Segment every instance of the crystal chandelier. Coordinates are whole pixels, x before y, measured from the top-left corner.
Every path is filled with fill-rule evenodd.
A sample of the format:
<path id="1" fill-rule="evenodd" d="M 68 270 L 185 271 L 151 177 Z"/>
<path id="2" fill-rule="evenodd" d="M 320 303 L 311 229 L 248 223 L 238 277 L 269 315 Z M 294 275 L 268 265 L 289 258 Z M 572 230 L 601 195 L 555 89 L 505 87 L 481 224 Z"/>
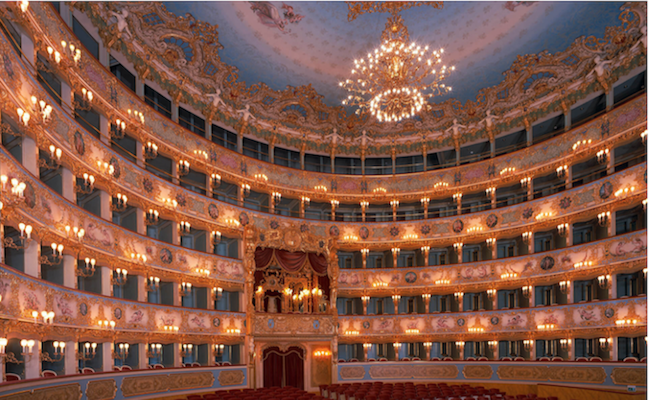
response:
<path id="1" fill-rule="evenodd" d="M 423 47 L 409 40 L 408 30 L 397 10 L 392 9 L 382 36 L 382 42 L 380 46 L 359 60 L 354 60 L 354 67 L 351 72 L 352 77 L 338 84 L 350 93 L 341 104 L 357 106 L 356 113 L 369 112 L 380 122 L 397 122 L 417 115 L 426 105 L 426 101 L 431 97 L 448 93 L 452 88 L 442 82 L 456 67 L 442 64 L 443 49 L 430 51 L 428 46 Z"/>

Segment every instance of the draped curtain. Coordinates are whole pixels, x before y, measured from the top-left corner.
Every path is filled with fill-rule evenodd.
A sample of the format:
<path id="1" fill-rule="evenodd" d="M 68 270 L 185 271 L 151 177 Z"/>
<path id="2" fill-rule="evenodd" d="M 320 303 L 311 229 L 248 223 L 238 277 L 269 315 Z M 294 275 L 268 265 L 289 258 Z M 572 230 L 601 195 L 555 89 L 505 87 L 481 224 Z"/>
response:
<path id="1" fill-rule="evenodd" d="M 310 265 L 314 272 L 318 275 L 326 275 L 327 271 L 327 261 L 325 256 L 321 254 L 298 252 L 291 252 L 283 250 L 268 248 L 262 248 L 258 247 L 255 252 L 255 263 L 257 269 L 262 269 L 268 266 L 274 260 L 285 270 L 289 272 L 296 272 L 302 269 L 306 264 Z"/>
<path id="2" fill-rule="evenodd" d="M 296 346 L 290 346 L 288 350 L 283 352 L 277 347 L 271 347 L 264 350 L 263 355 L 263 373 L 264 387 L 277 387 L 292 386 L 300 389 L 304 389 L 304 350 Z"/>

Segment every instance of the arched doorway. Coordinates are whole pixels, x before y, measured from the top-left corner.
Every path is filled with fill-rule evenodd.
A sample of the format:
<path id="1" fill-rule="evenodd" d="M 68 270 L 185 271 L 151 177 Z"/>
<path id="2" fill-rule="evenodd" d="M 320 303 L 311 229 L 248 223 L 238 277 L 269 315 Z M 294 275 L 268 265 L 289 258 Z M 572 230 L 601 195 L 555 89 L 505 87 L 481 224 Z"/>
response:
<path id="1" fill-rule="evenodd" d="M 304 389 L 304 361 L 305 355 L 303 349 L 297 346 L 288 347 L 286 350 L 281 350 L 278 346 L 274 346 L 265 349 L 263 353 L 263 367 L 264 387 L 279 387 L 292 386 L 300 389 Z"/>

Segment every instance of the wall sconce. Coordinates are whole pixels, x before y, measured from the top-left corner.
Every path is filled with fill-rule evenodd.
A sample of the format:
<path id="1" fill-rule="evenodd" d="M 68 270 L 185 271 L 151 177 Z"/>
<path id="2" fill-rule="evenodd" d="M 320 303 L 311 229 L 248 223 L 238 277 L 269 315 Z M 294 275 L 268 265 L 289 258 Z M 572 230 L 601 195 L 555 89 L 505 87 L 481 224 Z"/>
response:
<path id="1" fill-rule="evenodd" d="M 481 326 L 476 326 L 468 329 L 468 332 L 474 334 L 479 333 L 483 333 L 485 332 L 485 328 Z"/>
<path id="2" fill-rule="evenodd" d="M 459 242 L 455 243 L 453 245 L 454 250 L 458 252 L 462 250 L 463 246 L 463 243 Z"/>
<path id="3" fill-rule="evenodd" d="M 240 222 L 237 219 L 233 218 L 229 218 L 225 219 L 225 224 L 232 229 L 235 229 L 239 227 L 240 226 Z"/>
<path id="4" fill-rule="evenodd" d="M 487 295 L 489 298 L 493 298 L 496 295 L 497 291 L 496 289 L 491 288 L 486 291 Z"/>
<path id="5" fill-rule="evenodd" d="M 514 167 L 507 167 L 503 169 L 499 173 L 501 177 L 508 176 L 512 174 L 516 171 L 516 168 Z"/>
<path id="6" fill-rule="evenodd" d="M 318 350 L 313 353 L 314 357 L 321 359 L 326 358 L 331 356 L 331 352 L 328 350 Z"/>
<path id="7" fill-rule="evenodd" d="M 41 264 L 49 265 L 51 266 L 60 264 L 63 256 L 62 252 L 65 247 L 61 244 L 52 243 L 50 247 L 52 248 L 52 253 L 50 256 L 46 255 L 42 255 L 39 260 Z"/>
<path id="8" fill-rule="evenodd" d="M 370 250 L 369 248 L 362 248 L 360 251 L 362 255 L 366 257 L 369 254 Z"/>
<path id="9" fill-rule="evenodd" d="M 435 285 L 448 285 L 452 282 L 448 279 L 440 279 L 435 281 Z"/>
<path id="10" fill-rule="evenodd" d="M 339 206 L 339 201 L 334 199 L 333 199 L 331 200 L 330 201 L 331 205 L 334 210 Z"/>
<path id="11" fill-rule="evenodd" d="M 241 192 L 243 197 L 247 197 L 250 193 L 251 188 L 249 184 L 244 184 L 246 183 L 242 184 L 241 185 Z"/>
<path id="12" fill-rule="evenodd" d="M 609 212 L 602 212 L 597 215 L 598 220 L 598 224 L 601 226 L 607 226 L 610 219 L 611 213 Z"/>
<path id="13" fill-rule="evenodd" d="M 646 144 L 646 141 L 648 130 L 646 130 L 641 133 L 641 138 L 643 142 L 643 144 Z"/>
<path id="14" fill-rule="evenodd" d="M 401 251 L 401 249 L 397 247 L 393 247 L 391 250 L 393 257 L 395 257 L 399 256 L 399 255 Z"/>
<path id="15" fill-rule="evenodd" d="M 523 344 L 526 350 L 529 350 L 531 348 L 534 343 L 535 342 L 531 339 L 525 339 L 524 341 L 523 339 Z"/>
<path id="16" fill-rule="evenodd" d="M 455 300 L 457 301 L 461 301 L 463 299 L 464 293 L 462 292 L 455 292 L 454 295 Z"/>
<path id="17" fill-rule="evenodd" d="M 521 187 L 525 188 L 529 187 L 529 186 L 531 182 L 531 177 L 527 177 L 520 180 Z"/>
<path id="18" fill-rule="evenodd" d="M 576 269 L 591 267 L 592 267 L 594 263 L 591 261 L 584 261 L 576 263 L 572 266 Z"/>
<path id="19" fill-rule="evenodd" d="M 491 349 L 495 349 L 498 344 L 498 341 L 492 340 L 491 340 L 487 342 L 487 344 Z"/>
<path id="20" fill-rule="evenodd" d="M 424 197 L 420 199 L 421 205 L 424 208 L 428 208 L 428 206 L 430 202 L 430 198 L 426 197 Z"/>
<path id="21" fill-rule="evenodd" d="M 81 57 L 81 53 L 79 48 L 73 44 L 71 43 L 66 43 L 66 41 L 61 41 L 62 50 L 70 57 L 72 58 L 75 64 L 78 63 Z"/>
<path id="22" fill-rule="evenodd" d="M 323 185 L 317 185 L 313 187 L 316 192 L 326 193 L 327 191 L 327 187 Z"/>
<path id="23" fill-rule="evenodd" d="M 568 293 L 568 292 L 570 288 L 570 281 L 563 280 L 565 281 L 559 281 L 559 286 L 561 293 L 565 294 Z"/>
<path id="24" fill-rule="evenodd" d="M 39 101 L 35 96 L 31 96 L 32 108 L 34 112 L 40 114 L 43 121 L 43 123 L 47 123 L 50 118 L 52 110 L 51 106 L 47 104 L 42 100 Z"/>
<path id="25" fill-rule="evenodd" d="M 62 153 L 61 149 L 54 146 L 50 144 L 49 149 L 50 154 L 48 159 L 39 158 L 38 163 L 40 168 L 51 169 L 57 169 L 60 165 L 60 161 Z"/>
<path id="26" fill-rule="evenodd" d="M 191 225 L 190 223 L 185 221 L 181 221 L 179 224 L 179 233 L 182 234 L 187 234 L 191 233 Z"/>
<path id="27" fill-rule="evenodd" d="M 142 124 L 144 124 L 145 119 L 143 113 L 136 110 L 134 110 L 128 109 L 127 112 L 130 118 L 135 118 L 136 121 Z"/>
<path id="28" fill-rule="evenodd" d="M 158 155 L 158 146 L 154 143 L 148 141 L 144 147 L 143 152 L 144 158 L 148 160 L 153 159 L 155 159 Z"/>
<path id="29" fill-rule="evenodd" d="M 239 335 L 241 334 L 241 330 L 238 328 L 230 328 L 226 329 L 225 333 L 231 335 Z"/>
<path id="30" fill-rule="evenodd" d="M 223 344 L 214 344 L 213 347 L 213 355 L 216 357 L 218 357 L 222 355 L 224 350 L 225 345 Z"/>
<path id="31" fill-rule="evenodd" d="M 139 253 L 132 253 L 130 254 L 131 260 L 132 262 L 142 264 L 146 263 L 147 259 L 146 255 L 143 255 Z"/>
<path id="32" fill-rule="evenodd" d="M 87 342 L 82 346 L 82 350 L 78 355 L 78 359 L 81 361 L 88 361 L 94 358 L 96 354 L 97 343 L 93 343 Z"/>
<path id="33" fill-rule="evenodd" d="M 280 202 L 282 197 L 282 194 L 278 192 L 272 192 L 272 198 L 274 203 L 276 204 Z"/>
<path id="34" fill-rule="evenodd" d="M 555 324 L 547 323 L 548 324 L 543 324 L 537 325 L 537 329 L 542 331 L 546 331 L 555 329 L 556 327 L 556 325 Z"/>
<path id="35" fill-rule="evenodd" d="M 456 341 L 455 344 L 461 351 L 464 347 L 465 346 L 465 342 L 463 341 Z"/>
<path id="36" fill-rule="evenodd" d="M 99 328 L 102 329 L 109 329 L 114 330 L 116 325 L 115 321 L 111 320 L 99 320 L 98 323 Z"/>
<path id="37" fill-rule="evenodd" d="M 29 113 L 25 111 L 21 108 L 17 108 L 17 112 L 19 119 L 25 127 L 27 126 L 30 119 L 31 118 Z"/>
<path id="38" fill-rule="evenodd" d="M 525 298 L 530 298 L 532 293 L 533 293 L 533 286 L 529 285 L 525 286 L 524 285 L 521 289 L 522 293 Z"/>
<path id="39" fill-rule="evenodd" d="M 180 357 L 189 357 L 193 355 L 193 348 L 194 348 L 193 344 L 182 344 L 182 347 L 180 351 Z"/>
<path id="40" fill-rule="evenodd" d="M 97 166 L 99 171 L 106 175 L 112 176 L 114 173 L 114 166 L 107 162 L 97 161 Z"/>
<path id="41" fill-rule="evenodd" d="M 564 165 L 557 168 L 556 171 L 558 177 L 561 178 L 565 177 L 566 173 L 567 173 L 568 167 L 567 165 Z"/>
<path id="42" fill-rule="evenodd" d="M 553 213 L 551 212 L 542 212 L 544 213 L 540 213 L 534 218 L 538 221 L 549 218 L 553 216 Z"/>
<path id="43" fill-rule="evenodd" d="M 93 192 L 94 188 L 95 177 L 84 172 L 83 177 L 83 183 L 77 187 L 77 191 L 84 194 L 89 194 Z"/>
<path id="44" fill-rule="evenodd" d="M 90 258 L 86 257 L 84 261 L 85 263 L 83 267 L 79 267 L 77 264 L 76 275 L 81 277 L 86 278 L 90 277 L 94 275 L 95 271 L 96 260 L 94 258 Z"/>
<path id="45" fill-rule="evenodd" d="M 223 294 L 223 288 L 219 287 L 216 287 L 212 289 L 212 296 L 213 300 L 217 301 L 222 298 Z"/>
<path id="46" fill-rule="evenodd" d="M 607 349 L 612 343 L 612 338 L 608 337 L 610 338 L 599 338 L 598 340 L 600 348 L 605 349 Z"/>
<path id="47" fill-rule="evenodd" d="M 167 333 L 178 333 L 179 331 L 179 327 L 177 326 L 176 326 L 167 325 L 163 326 L 163 331 Z"/>
<path id="48" fill-rule="evenodd" d="M 77 100 L 76 95 L 74 101 L 74 108 L 78 110 L 82 110 L 87 111 L 91 109 L 91 104 L 94 97 L 93 93 L 85 88 L 81 88 L 81 99 Z M 123 138 L 123 131 L 121 137 L 113 136 L 113 129 L 111 129 L 111 136 L 117 139 Z M 121 128 L 120 120 L 117 120 L 117 129 Z"/>
<path id="49" fill-rule="evenodd" d="M 301 196 L 301 201 L 304 206 L 309 206 L 310 204 L 310 198 L 305 196 Z"/>
<path id="50" fill-rule="evenodd" d="M 202 157 L 206 160 L 208 160 L 209 157 L 207 152 L 204 150 L 195 149 L 194 152 L 193 150 L 194 155 Z"/>
<path id="51" fill-rule="evenodd" d="M 630 186 L 632 187 L 627 187 L 619 190 L 615 192 L 615 196 L 618 197 L 620 196 L 629 194 L 634 192 L 635 188 L 634 186 Z"/>
<path id="52" fill-rule="evenodd" d="M 609 153 L 609 149 L 605 149 L 597 152 L 597 157 L 598 163 L 603 164 L 607 162 Z"/>
<path id="53" fill-rule="evenodd" d="M 121 119 L 117 119 L 115 124 L 111 126 L 111 137 L 118 140 L 123 139 L 125 135 L 125 130 L 126 126 L 125 122 L 120 120 Z M 157 145 L 156 147 L 156 156 L 157 154 Z M 146 155 L 145 153 L 145 157 L 146 159 Z"/>
<path id="54" fill-rule="evenodd" d="M 167 198 L 163 200 L 165 206 L 169 208 L 176 209 L 178 204 L 178 203 L 175 199 Z"/>
<path id="55" fill-rule="evenodd" d="M 41 323 L 50 325 L 53 324 L 53 320 L 56 314 L 52 311 L 48 312 L 43 310 L 40 314 L 36 311 L 32 311 L 31 315 L 34 320 L 34 324 L 39 322 L 39 315 L 42 319 Z"/>
<path id="56" fill-rule="evenodd" d="M 156 225 L 159 221 L 159 213 L 157 210 L 149 209 L 146 214 L 145 219 L 146 226 L 147 225 Z"/>
<path id="57" fill-rule="evenodd" d="M 22 339 L 20 343 L 22 350 L 22 354 L 24 358 L 31 359 L 32 353 L 33 355 L 33 348 L 35 344 L 35 340 L 30 340 Z"/>
<path id="58" fill-rule="evenodd" d="M 468 227 L 467 232 L 469 234 L 475 234 L 484 230 L 485 229 L 481 226 L 473 226 L 469 228 Z"/>
<path id="59" fill-rule="evenodd" d="M 402 343 L 396 342 L 393 343 L 393 347 L 396 353 L 397 352 L 398 352 L 401 346 L 401 344 Z"/>
<path id="60" fill-rule="evenodd" d="M 639 320 L 635 319 L 627 318 L 629 319 L 624 319 L 616 320 L 616 326 L 622 327 L 627 326 L 633 326 L 637 324 Z"/>
<path id="61" fill-rule="evenodd" d="M 113 352 L 113 358 L 121 360 L 123 362 L 128 358 L 130 345 L 127 343 L 120 343 L 117 348 L 117 349 L 118 350 Z"/>
<path id="62" fill-rule="evenodd" d="M 424 293 L 423 295 L 422 293 L 422 298 L 424 302 L 426 302 L 430 301 L 430 300 L 432 296 L 430 293 Z"/>
<path id="63" fill-rule="evenodd" d="M 268 182 L 268 178 L 266 174 L 261 173 L 260 175 L 259 173 L 254 175 L 254 179 L 258 182 L 263 183 L 261 184 L 266 183 Z"/>
<path id="64" fill-rule="evenodd" d="M 209 277 L 211 275 L 211 271 L 209 269 L 205 268 L 196 268 L 195 271 L 198 274 L 205 277 Z"/>
<path id="65" fill-rule="evenodd" d="M 178 168 L 177 166 L 178 172 L 179 176 L 183 176 L 187 175 L 190 171 L 190 164 L 188 161 L 184 160 L 180 160 L 178 163 Z"/>
<path id="66" fill-rule="evenodd" d="M 182 282 L 180 288 L 180 295 L 183 297 L 189 296 L 192 292 L 192 283 Z"/>
<path id="67" fill-rule="evenodd" d="M 414 233 L 409 233 L 405 235 L 401 238 L 405 241 L 410 241 L 410 242 L 414 241 L 418 239 L 418 234 Z"/>
<path id="68" fill-rule="evenodd" d="M 462 193 L 456 193 L 451 197 L 453 197 L 453 201 L 456 202 L 460 201 L 462 198 Z"/>
<path id="69" fill-rule="evenodd" d="M 387 193 L 387 189 L 386 189 L 382 187 L 378 187 L 373 189 L 373 193 L 380 196 L 381 195 L 383 195 Z"/>
<path id="70" fill-rule="evenodd" d="M 423 345 L 425 348 L 427 352 L 431 349 L 432 345 L 432 342 L 424 342 Z"/>
<path id="71" fill-rule="evenodd" d="M 219 174 L 214 173 L 212 174 L 211 175 L 211 183 L 212 189 L 219 188 L 222 182 L 221 175 Z"/>
<path id="72" fill-rule="evenodd" d="M 60 64 L 61 59 L 61 55 L 60 52 L 54 50 L 51 46 L 47 46 L 47 52 L 49 56 L 50 60 L 54 60 L 56 64 Z"/>
<path id="73" fill-rule="evenodd" d="M 32 239 L 31 238 L 32 229 L 31 225 L 26 225 L 23 223 L 19 223 L 20 236 L 18 242 L 14 241 L 13 238 L 7 237 L 4 238 L 4 243 L 5 247 L 12 248 L 18 250 L 22 250 L 26 248 L 29 244 Z"/>
<path id="74" fill-rule="evenodd" d="M 515 279 L 519 277 L 519 274 L 515 272 L 508 272 L 501 274 L 500 278 L 503 280 Z"/>
<path id="75" fill-rule="evenodd" d="M 160 284 L 160 278 L 152 276 L 151 276 L 147 278 L 145 289 L 148 292 L 155 292 L 159 290 Z"/>
<path id="76" fill-rule="evenodd" d="M 111 197 L 111 202 L 110 207 L 112 211 L 117 212 L 122 212 L 126 210 L 127 207 L 128 197 L 125 195 L 120 194 L 122 193 L 118 193 L 115 197 Z"/>
<path id="77" fill-rule="evenodd" d="M 496 188 L 494 187 L 488 187 L 485 191 L 487 196 L 491 197 L 491 196 L 495 194 Z"/>
<path id="78" fill-rule="evenodd" d="M 372 285 L 373 288 L 384 288 L 388 287 L 388 283 L 387 282 L 375 281 L 377 282 L 373 282 Z"/>
<path id="79" fill-rule="evenodd" d="M 222 237 L 222 235 L 220 231 L 212 231 L 211 235 L 212 241 L 212 243 L 215 247 L 221 241 Z"/>
<path id="80" fill-rule="evenodd" d="M 493 247 L 496 243 L 496 238 L 490 238 L 486 239 L 486 244 L 489 248 L 493 248 Z"/>
<path id="81" fill-rule="evenodd" d="M 569 339 L 563 338 L 559 340 L 559 341 L 561 348 L 565 349 L 569 347 L 570 346 L 572 342 L 571 339 Z"/>
<path id="82" fill-rule="evenodd" d="M 450 185 L 446 182 L 438 182 L 434 184 L 433 187 L 434 190 L 440 190 L 448 187 Z"/>
<path id="83" fill-rule="evenodd" d="M 420 330 L 415 328 L 409 328 L 405 330 L 406 335 L 407 334 L 419 334 L 420 332 Z"/>
<path id="84" fill-rule="evenodd" d="M 562 237 L 566 237 L 567 234 L 569 229 L 569 225 L 566 223 L 564 223 L 557 226 L 557 228 L 558 234 Z"/>
<path id="85" fill-rule="evenodd" d="M 599 287 L 603 289 L 609 288 L 611 281 L 611 275 L 609 274 L 605 275 L 602 275 L 598 276 L 597 280 L 598 280 Z"/>
<path id="86" fill-rule="evenodd" d="M 576 151 L 580 148 L 583 148 L 591 144 L 592 143 L 592 139 L 587 139 L 589 140 L 580 140 L 574 143 L 571 150 Z"/>
<path id="87" fill-rule="evenodd" d="M 529 243 L 530 240 L 532 236 L 532 232 L 528 231 L 529 232 L 523 232 L 522 235 L 522 239 L 525 243 Z"/>
<path id="88" fill-rule="evenodd" d="M 51 357 L 48 352 L 43 352 L 40 357 L 41 361 L 50 362 L 57 362 L 62 360 L 65 356 L 64 351 L 66 344 L 65 342 L 53 341 L 54 353 Z"/>
<path id="89" fill-rule="evenodd" d="M 117 268 L 113 273 L 113 278 L 112 276 L 111 282 L 113 285 L 122 286 L 127 282 L 128 275 L 128 271 L 125 269 Z"/>
<path id="90" fill-rule="evenodd" d="M 397 304 L 398 304 L 401 298 L 401 295 L 397 294 L 395 294 L 391 296 L 394 303 Z"/>
<path id="91" fill-rule="evenodd" d="M 368 349 L 371 349 L 372 345 L 371 343 L 363 343 L 363 347 L 366 352 L 370 350 Z"/>
<path id="92" fill-rule="evenodd" d="M 400 202 L 399 201 L 399 200 L 394 199 L 390 201 L 390 204 L 393 209 L 397 208 L 398 207 Z"/>

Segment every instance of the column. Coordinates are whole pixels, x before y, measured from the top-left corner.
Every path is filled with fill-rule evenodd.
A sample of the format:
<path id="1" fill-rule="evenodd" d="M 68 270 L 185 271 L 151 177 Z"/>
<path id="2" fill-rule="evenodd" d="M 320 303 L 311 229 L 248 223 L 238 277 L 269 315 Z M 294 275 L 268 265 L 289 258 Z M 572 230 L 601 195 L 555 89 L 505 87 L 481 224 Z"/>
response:
<path id="1" fill-rule="evenodd" d="M 97 268 L 101 274 L 101 294 L 105 296 L 112 296 L 113 286 L 111 281 L 112 279 L 112 272 L 113 272 L 111 268 L 104 266 L 99 267 L 95 267 Z"/>
<path id="2" fill-rule="evenodd" d="M 100 190 L 100 210 L 101 218 L 108 221 L 112 221 L 112 211 L 110 208 L 111 201 L 111 197 L 109 193 L 103 190 Z"/>
<path id="3" fill-rule="evenodd" d="M 172 232 L 172 243 L 175 245 L 180 245 L 181 239 L 179 229 L 179 223 L 174 221 L 171 222 Z"/>
<path id="4" fill-rule="evenodd" d="M 73 375 L 79 373 L 78 369 L 77 350 L 78 342 L 74 341 L 66 341 L 65 344 L 64 370 L 64 375 Z"/>
<path id="5" fill-rule="evenodd" d="M 392 173 L 393 175 L 396 174 L 396 150 L 393 146 L 392 151 L 391 157 L 392 159 Z"/>
<path id="6" fill-rule="evenodd" d="M 145 168 L 145 160 L 146 162 L 144 155 L 144 148 L 142 143 L 136 142 L 136 164 L 140 167 Z"/>
<path id="7" fill-rule="evenodd" d="M 490 157 L 493 158 L 495 157 L 496 149 L 495 138 L 490 138 Z"/>
<path id="8" fill-rule="evenodd" d="M 534 361 L 535 359 L 536 361 L 536 340 L 531 340 L 530 351 L 530 360 Z"/>
<path id="9" fill-rule="evenodd" d="M 61 81 L 61 96 L 63 104 L 68 106 L 71 110 L 72 108 L 72 102 L 73 96 L 71 88 L 66 81 Z"/>
<path id="10" fill-rule="evenodd" d="M 275 212 L 275 197 L 273 196 L 273 192 L 272 192 L 270 193 L 269 194 L 269 212 L 270 214 L 274 214 Z M 272 159 L 271 162 L 272 164 Z"/>
<path id="11" fill-rule="evenodd" d="M 423 165 L 423 171 L 426 171 L 427 169 L 427 148 L 426 144 L 424 144 L 422 149 Z"/>
<path id="12" fill-rule="evenodd" d="M 529 179 L 531 180 L 528 183 L 527 190 L 528 188 L 527 195 L 527 201 L 532 201 L 534 198 L 534 192 L 533 183 L 533 179 Z"/>
<path id="13" fill-rule="evenodd" d="M 564 131 L 566 132 L 570 130 L 571 128 L 571 110 L 569 107 L 565 107 L 567 108 L 564 108 Z"/>
<path id="14" fill-rule="evenodd" d="M 243 190 L 241 186 L 239 186 L 237 192 L 237 197 L 238 205 L 239 207 L 243 207 L 244 198 L 243 194 Z"/>
<path id="15" fill-rule="evenodd" d="M 173 366 L 177 368 L 181 367 L 182 362 L 182 358 L 180 356 L 180 344 L 178 343 L 173 343 L 173 352 L 174 356 L 173 361 L 174 361 Z"/>
<path id="16" fill-rule="evenodd" d="M 171 105 L 171 117 L 172 121 L 177 122 L 179 121 L 179 106 L 178 102 L 172 100 Z"/>
<path id="17" fill-rule="evenodd" d="M 300 203 L 300 207 L 299 212 L 300 218 L 304 218 L 305 214 L 305 207 L 304 200 L 301 199 Z"/>
<path id="18" fill-rule="evenodd" d="M 305 169 L 305 146 L 304 143 L 300 151 L 300 169 L 303 170 Z"/>
<path id="19" fill-rule="evenodd" d="M 40 264 L 39 260 L 40 256 L 40 246 L 38 240 L 29 240 L 23 253 L 24 255 L 24 273 L 31 276 L 35 277 L 40 278 Z"/>
<path id="20" fill-rule="evenodd" d="M 607 112 L 611 110 L 613 108 L 614 104 L 614 92 L 610 86 L 608 90 L 606 93 L 606 110 Z"/>
<path id="21" fill-rule="evenodd" d="M 36 340 L 33 348 L 31 356 L 27 356 L 24 358 L 25 362 L 24 364 L 25 374 L 25 379 L 34 379 L 40 377 L 41 367 L 41 362 L 40 358 L 42 343 L 40 340 Z M 29 351 L 28 347 L 26 351 Z"/>
<path id="22" fill-rule="evenodd" d="M 615 160 L 614 149 L 610 149 L 609 152 L 607 160 L 607 175 L 612 175 L 615 171 Z"/>
<path id="23" fill-rule="evenodd" d="M 575 348 L 574 337 L 570 337 L 569 339 L 568 337 L 569 342 L 568 347 L 568 360 L 573 361 L 575 360 Z M 598 346 L 598 344 L 594 344 L 597 346 Z"/>
<path id="24" fill-rule="evenodd" d="M 71 27 L 72 25 L 72 18 L 70 9 L 67 3 L 63 2 L 60 2 L 59 9 L 61 18 L 67 25 Z"/>
<path id="25" fill-rule="evenodd" d="M 528 147 L 532 145 L 533 143 L 533 130 L 531 122 L 526 118 L 524 118 L 524 124 L 526 132 L 527 144 Z"/>
<path id="26" fill-rule="evenodd" d="M 4 256 L 4 246 L 2 245 L 4 242 L 4 230 L 5 232 L 4 226 L 5 225 L 0 222 L 0 263 L 5 263 Z M 0 372 L 0 383 L 2 380 L 2 375 Z M 1 365 L 0 363 L 0 367 L 1 369 Z"/>
<path id="27" fill-rule="evenodd" d="M 60 172 L 61 170 L 62 190 L 62 196 L 69 201 L 76 204 L 76 197 L 75 184 L 76 178 L 72 172 L 72 171 L 65 167 L 61 167 Z"/>
<path id="28" fill-rule="evenodd" d="M 172 291 L 173 301 L 172 305 L 177 306 L 181 306 L 182 302 L 182 299 L 180 293 L 180 283 L 176 282 L 172 282 Z"/>
<path id="29" fill-rule="evenodd" d="M 139 99 L 144 99 L 145 86 L 144 79 L 140 79 L 139 74 L 137 75 L 136 76 L 136 82 L 135 87 L 136 85 L 136 91 L 135 89 L 136 95 L 141 98 Z"/>
<path id="30" fill-rule="evenodd" d="M 571 223 L 567 223 L 568 226 L 566 230 L 566 234 L 565 239 L 566 247 L 570 247 L 572 244 L 572 225 Z"/>
<path id="31" fill-rule="evenodd" d="M 462 203 L 461 196 L 456 199 L 457 207 L 457 215 L 461 215 L 462 213 Z"/>
<path id="32" fill-rule="evenodd" d="M 529 307 L 535 307 L 535 289 L 533 285 L 530 286 L 532 286 L 530 291 L 529 302 Z"/>
<path id="33" fill-rule="evenodd" d="M 140 208 L 136 208 L 135 213 L 136 211 L 136 225 L 137 233 L 141 235 L 146 235 L 146 230 L 147 232 L 145 221 L 146 217 L 145 216 L 145 212 L 144 210 Z"/>
<path id="34" fill-rule="evenodd" d="M 496 191 L 494 190 L 495 191 L 491 192 L 490 198 L 491 204 L 491 209 L 496 209 Z"/>
<path id="35" fill-rule="evenodd" d="M 25 57 L 29 64 L 34 65 L 36 64 L 36 54 L 34 44 L 31 38 L 26 35 L 21 33 L 21 48 L 22 56 Z M 27 67 L 30 68 L 32 67 Z"/>
<path id="36" fill-rule="evenodd" d="M 493 260 L 497 259 L 497 250 L 498 246 L 497 245 L 497 240 L 493 245 L 491 249 L 491 259 Z M 532 242 L 531 239 L 530 242 Z"/>
<path id="37" fill-rule="evenodd" d="M 37 177 L 39 176 L 39 169 L 38 164 L 39 154 L 39 150 L 34 139 L 26 135 L 22 139 L 22 164 L 25 169 L 32 174 Z"/>
<path id="38" fill-rule="evenodd" d="M 238 132 L 237 137 L 237 152 L 242 153 L 243 149 L 243 134 L 242 132 Z"/>
<path id="39" fill-rule="evenodd" d="M 608 222 L 607 231 L 607 237 L 612 237 L 616 235 L 616 211 L 612 211 L 610 212 L 611 214 Z"/>
<path id="40" fill-rule="evenodd" d="M 456 166 L 459 166 L 460 164 L 460 148 L 458 147 L 456 147 Z"/>
<path id="41" fill-rule="evenodd" d="M 110 121 L 102 114 L 99 115 L 100 123 L 99 121 L 100 131 L 100 140 L 107 145 L 110 146 L 110 142 L 111 138 L 110 133 Z"/>
<path id="42" fill-rule="evenodd" d="M 457 297 L 453 295 L 457 302 L 458 306 L 458 312 L 463 312 L 463 295 L 461 296 L 457 296 Z"/>
<path id="43" fill-rule="evenodd" d="M 569 280 L 568 283 L 568 287 L 566 293 L 567 304 L 573 304 L 574 302 L 574 293 L 573 295 L 574 282 L 573 280 Z"/>
<path id="44" fill-rule="evenodd" d="M 146 355 L 148 348 L 148 344 L 147 342 L 143 342 L 138 344 L 138 353 L 137 357 L 138 363 L 138 368 L 141 369 L 146 369 L 148 364 L 149 364 L 149 360 L 147 356 Z"/>
<path id="45" fill-rule="evenodd" d="M 612 339 L 612 343 L 609 345 L 610 349 L 610 361 L 614 361 L 612 362 L 618 361 L 618 337 L 613 337 Z"/>
<path id="46" fill-rule="evenodd" d="M 530 236 L 527 244 L 528 246 L 528 254 L 533 254 L 535 249 L 534 246 L 534 232 L 532 232 Z"/>
<path id="47" fill-rule="evenodd" d="M 76 263 L 76 257 L 72 255 L 64 254 L 63 257 L 63 286 L 71 288 L 77 288 Z"/>
<path id="48" fill-rule="evenodd" d="M 172 161 L 171 170 L 172 182 L 177 185 L 179 184 L 178 164 L 178 163 L 173 160 Z"/>
<path id="49" fill-rule="evenodd" d="M 213 140 L 212 139 L 212 121 L 210 118 L 206 118 L 205 125 L 205 138 L 209 141 Z"/>
<path id="50" fill-rule="evenodd" d="M 568 168 L 565 174 L 566 182 L 566 190 L 572 188 L 572 165 L 568 165 Z"/>
<path id="51" fill-rule="evenodd" d="M 113 349 L 114 345 L 112 342 L 105 342 L 97 344 L 102 347 L 102 372 L 108 372 L 112 371 L 114 364 L 114 360 L 112 354 Z"/>
<path id="52" fill-rule="evenodd" d="M 611 275 L 611 280 L 609 285 L 608 294 L 608 298 L 609 300 L 618 298 L 617 297 L 617 274 L 613 273 Z"/>
<path id="53" fill-rule="evenodd" d="M 147 294 L 146 287 L 147 277 L 140 275 L 136 275 L 135 277 L 137 280 L 137 300 L 141 302 L 146 302 L 147 300 Z M 141 347 L 143 346 L 138 346 Z"/>

